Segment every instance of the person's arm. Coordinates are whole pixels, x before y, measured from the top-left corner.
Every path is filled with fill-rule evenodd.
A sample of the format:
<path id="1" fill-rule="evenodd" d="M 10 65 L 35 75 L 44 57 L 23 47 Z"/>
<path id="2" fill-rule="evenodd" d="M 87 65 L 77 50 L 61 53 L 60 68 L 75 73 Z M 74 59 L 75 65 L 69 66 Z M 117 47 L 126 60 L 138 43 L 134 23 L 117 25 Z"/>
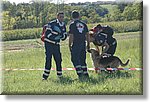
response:
<path id="1" fill-rule="evenodd" d="M 107 42 L 104 42 L 103 46 L 102 47 L 103 51 L 102 49 L 102 54 L 104 54 L 109 48 L 109 46 Z M 104 48 L 104 49 L 103 50 L 103 48 Z"/>
<path id="2" fill-rule="evenodd" d="M 66 26 L 64 24 L 64 30 L 62 34 L 61 40 L 63 41 L 67 39 L 67 37 Z"/>
<path id="3" fill-rule="evenodd" d="M 73 28 L 74 28 L 72 23 L 71 25 L 70 23 L 69 30 L 69 50 L 71 51 L 72 50 L 72 46 L 74 38 L 73 31 L 74 33 Z"/>
<path id="4" fill-rule="evenodd" d="M 89 31 L 87 25 L 85 24 L 86 37 L 87 44 L 86 48 L 87 46 L 87 51 L 90 50 L 90 40 Z"/>
<path id="5" fill-rule="evenodd" d="M 89 32 L 87 32 L 86 36 L 87 46 L 87 50 L 91 49 L 90 48 L 90 39 Z"/>
<path id="6" fill-rule="evenodd" d="M 70 52 L 72 50 L 73 38 L 73 34 L 69 34 L 69 46 Z"/>
<path id="7" fill-rule="evenodd" d="M 95 45 L 97 51 L 100 53 L 100 50 L 98 45 Z"/>

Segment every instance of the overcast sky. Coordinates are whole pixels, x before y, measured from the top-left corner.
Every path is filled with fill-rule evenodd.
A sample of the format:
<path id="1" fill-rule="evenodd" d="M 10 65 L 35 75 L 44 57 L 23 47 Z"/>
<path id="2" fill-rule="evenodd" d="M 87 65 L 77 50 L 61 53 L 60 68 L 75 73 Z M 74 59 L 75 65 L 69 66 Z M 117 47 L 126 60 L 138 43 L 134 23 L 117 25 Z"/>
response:
<path id="1" fill-rule="evenodd" d="M 73 2 L 73 3 L 77 3 L 77 2 L 85 2 L 88 1 L 88 2 L 95 2 L 95 1 L 115 1 L 115 0 L 65 0 L 65 3 L 72 3 Z M 31 0 L 4 0 L 4 1 L 10 1 L 12 3 L 15 2 L 16 4 L 25 2 L 24 3 L 29 3 Z M 53 2 L 55 2 L 56 4 L 57 0 L 53 0 Z M 52 0 L 49 0 L 49 1 L 52 1 Z M 45 0 L 42 0 L 45 1 Z M 62 0 L 59 0 L 62 1 Z M 47 1 L 48 1 L 48 0 Z"/>

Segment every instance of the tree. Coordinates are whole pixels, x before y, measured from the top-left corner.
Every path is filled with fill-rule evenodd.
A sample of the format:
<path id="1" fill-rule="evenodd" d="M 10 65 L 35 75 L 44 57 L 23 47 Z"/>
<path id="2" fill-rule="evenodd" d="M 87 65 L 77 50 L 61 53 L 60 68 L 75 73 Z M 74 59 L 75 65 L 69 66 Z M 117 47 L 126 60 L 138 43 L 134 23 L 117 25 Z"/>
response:
<path id="1" fill-rule="evenodd" d="M 10 16 L 10 12 L 8 11 L 4 11 L 3 13 L 2 26 L 3 29 L 7 29 L 8 30 L 13 29 L 13 25 L 15 24 L 15 19 Z"/>
<path id="2" fill-rule="evenodd" d="M 120 9 L 117 7 L 116 6 L 113 10 L 112 14 L 111 12 L 111 17 L 112 21 L 121 21 L 122 19 L 122 17 Z"/>
<path id="3" fill-rule="evenodd" d="M 90 22 L 89 21 L 89 20 L 86 16 L 82 16 L 81 20 L 85 22 L 86 23 Z"/>
<path id="4" fill-rule="evenodd" d="M 136 19 L 136 11 L 134 7 L 133 8 L 132 4 L 129 4 L 129 5 L 125 7 L 123 14 L 124 17 L 126 21 L 130 21 L 131 20 Z"/>
<path id="5" fill-rule="evenodd" d="M 139 3 L 132 4 L 134 5 L 132 6 L 136 9 L 134 9 L 136 14 L 135 15 L 135 19 L 138 20 L 142 20 L 143 18 L 143 11 L 142 7 L 143 9 L 142 5 L 143 7 L 143 2 Z"/>
<path id="6" fill-rule="evenodd" d="M 20 3 L 16 5 L 15 3 L 11 3 L 8 1 L 2 1 L 3 11 L 3 18 L 2 22 L 3 29 L 21 29 L 37 27 L 41 27 L 47 23 L 48 22 L 56 18 L 56 13 L 59 11 L 64 11 L 65 17 L 64 19 L 66 24 L 70 24 L 68 23 L 72 20 L 71 13 L 73 10 L 77 10 L 80 12 L 81 16 L 81 18 L 84 22 L 89 23 L 109 22 L 111 21 L 134 20 L 142 20 L 143 16 L 142 15 L 142 3 L 122 4 L 101 5 L 97 4 L 84 3 L 80 3 L 64 4 L 64 0 L 61 0 L 61 1 L 58 5 L 50 2 L 53 0 L 46 1 L 38 0 L 32 0 L 31 2 L 27 3 Z M 106 3 L 101 3 L 104 4 Z M 59 5 L 59 9 L 58 7 Z"/>

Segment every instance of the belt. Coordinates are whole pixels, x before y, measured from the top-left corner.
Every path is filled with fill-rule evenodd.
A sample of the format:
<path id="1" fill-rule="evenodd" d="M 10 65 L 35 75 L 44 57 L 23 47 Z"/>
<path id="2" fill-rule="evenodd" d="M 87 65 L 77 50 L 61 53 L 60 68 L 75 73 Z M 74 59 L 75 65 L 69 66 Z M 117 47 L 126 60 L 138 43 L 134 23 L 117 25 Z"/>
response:
<path id="1" fill-rule="evenodd" d="M 57 42 L 50 40 L 46 38 L 43 40 L 53 44 L 59 45 L 59 42 Z"/>

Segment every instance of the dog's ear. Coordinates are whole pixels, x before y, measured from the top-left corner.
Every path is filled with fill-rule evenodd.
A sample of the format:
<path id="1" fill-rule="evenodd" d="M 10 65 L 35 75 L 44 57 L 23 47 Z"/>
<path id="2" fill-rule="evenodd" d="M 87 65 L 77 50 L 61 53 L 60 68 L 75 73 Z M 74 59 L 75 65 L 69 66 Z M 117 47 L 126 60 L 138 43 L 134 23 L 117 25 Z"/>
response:
<path id="1" fill-rule="evenodd" d="M 88 49 L 87 52 L 91 53 L 91 49 Z"/>

